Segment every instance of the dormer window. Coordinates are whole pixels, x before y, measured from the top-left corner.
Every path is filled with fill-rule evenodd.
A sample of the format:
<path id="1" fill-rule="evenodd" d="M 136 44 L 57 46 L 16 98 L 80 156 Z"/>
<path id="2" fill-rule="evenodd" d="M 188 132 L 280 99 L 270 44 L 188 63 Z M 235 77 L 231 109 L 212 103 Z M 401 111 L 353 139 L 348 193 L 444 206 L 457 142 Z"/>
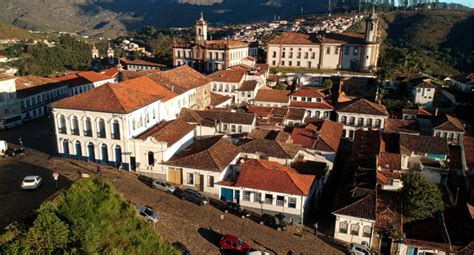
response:
<path id="1" fill-rule="evenodd" d="M 322 99 L 320 98 L 316 98 L 316 102 L 319 102 L 317 103 L 322 102 Z"/>
<path id="2" fill-rule="evenodd" d="M 304 101 L 302 102 L 306 101 L 306 97 L 301 97 L 301 101 Z"/>
<path id="3" fill-rule="evenodd" d="M 313 99 L 309 97 L 305 100 L 308 102 L 311 102 L 312 100 Z"/>
<path id="4" fill-rule="evenodd" d="M 293 96 L 292 99 L 292 101 L 297 101 L 297 97 L 295 96 Z"/>

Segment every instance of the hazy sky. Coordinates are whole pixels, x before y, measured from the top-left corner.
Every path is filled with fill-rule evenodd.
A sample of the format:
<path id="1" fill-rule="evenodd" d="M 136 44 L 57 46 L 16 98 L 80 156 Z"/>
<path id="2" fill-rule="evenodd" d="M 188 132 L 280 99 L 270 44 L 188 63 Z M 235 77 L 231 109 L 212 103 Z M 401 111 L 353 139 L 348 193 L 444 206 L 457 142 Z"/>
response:
<path id="1" fill-rule="evenodd" d="M 468 6 L 472 8 L 474 7 L 474 0 L 458 0 L 454 1 L 447 1 L 450 2 L 462 4 L 466 6 Z"/>

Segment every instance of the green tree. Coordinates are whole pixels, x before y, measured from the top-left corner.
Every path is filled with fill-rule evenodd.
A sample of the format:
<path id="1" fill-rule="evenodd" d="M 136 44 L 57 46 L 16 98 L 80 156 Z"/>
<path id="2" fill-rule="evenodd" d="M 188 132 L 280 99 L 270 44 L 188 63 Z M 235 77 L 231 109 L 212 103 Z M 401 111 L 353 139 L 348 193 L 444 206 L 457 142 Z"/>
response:
<path id="1" fill-rule="evenodd" d="M 421 220 L 432 216 L 436 213 L 444 210 L 444 204 L 442 198 L 442 194 L 440 190 L 435 184 L 430 182 L 423 176 L 417 173 L 409 172 L 402 177 L 403 187 L 401 191 L 402 195 L 404 221 L 409 222 L 417 220 Z"/>
<path id="2" fill-rule="evenodd" d="M 28 231 L 27 236 L 27 241 L 37 252 L 42 253 L 53 253 L 60 250 L 65 249 L 69 240 L 69 229 L 68 225 L 64 222 L 55 214 L 54 210 L 50 204 L 47 204 L 43 207 L 42 207 L 38 216 L 34 222 L 33 227 Z"/>
<path id="3" fill-rule="evenodd" d="M 328 89 L 329 93 L 330 95 L 332 90 L 333 84 L 333 83 L 331 79 L 327 79 L 323 82 L 322 86 L 324 89 Z"/>

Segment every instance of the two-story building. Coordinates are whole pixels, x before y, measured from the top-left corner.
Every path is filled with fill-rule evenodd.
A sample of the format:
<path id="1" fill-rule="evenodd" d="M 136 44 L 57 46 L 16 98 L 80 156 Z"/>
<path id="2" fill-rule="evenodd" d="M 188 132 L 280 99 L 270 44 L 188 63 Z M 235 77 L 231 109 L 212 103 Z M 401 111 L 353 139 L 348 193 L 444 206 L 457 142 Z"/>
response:
<path id="1" fill-rule="evenodd" d="M 365 99 L 358 99 L 341 108 L 337 110 L 337 122 L 344 124 L 343 136 L 351 140 L 354 138 L 354 132 L 359 129 L 368 130 L 368 129 L 383 130 L 385 120 L 389 115 L 385 107 L 385 106 L 371 102 Z"/>
<path id="2" fill-rule="evenodd" d="M 218 183 L 220 198 L 225 201 L 233 201 L 248 209 L 259 213 L 282 214 L 285 216 L 285 220 L 298 224 L 303 222 L 308 210 L 307 209 L 315 200 L 315 191 L 317 188 L 316 176 L 312 175 L 301 174 L 293 168 L 275 162 L 259 159 L 244 160 L 240 167 L 240 173 L 233 178 L 229 177 Z"/>
<path id="3" fill-rule="evenodd" d="M 239 90 L 241 86 L 245 80 L 245 71 L 238 71 L 231 69 L 221 70 L 213 73 L 207 76 L 211 81 L 211 91 L 218 94 L 230 97 L 232 98 L 232 103 L 236 104 L 240 103 L 239 96 Z"/>
<path id="4" fill-rule="evenodd" d="M 460 144 L 463 140 L 463 136 L 465 132 L 464 126 L 461 121 L 457 118 L 453 116 L 446 114 L 433 123 L 433 136 L 438 137 L 446 138 L 449 143 Z"/>
<path id="5" fill-rule="evenodd" d="M 289 102 L 290 94 L 291 92 L 288 90 L 277 90 L 271 89 L 267 87 L 262 87 L 257 93 L 254 103 L 256 106 L 275 107 L 284 107 L 288 106 Z"/>
<path id="6" fill-rule="evenodd" d="M 377 61 L 379 53 L 380 39 L 378 28 L 379 25 L 377 16 L 373 11 L 366 20 L 366 29 L 365 33 L 337 33 L 309 34 L 290 32 L 284 32 L 267 43 L 267 63 L 272 67 L 286 67 L 316 69 L 340 69 L 367 72 L 377 69 Z"/>
<path id="7" fill-rule="evenodd" d="M 16 85 L 15 81 L 16 77 L 13 76 L 0 74 L 0 129 L 12 128 L 13 127 L 22 124 L 20 103 L 17 99 Z"/>
<path id="8" fill-rule="evenodd" d="M 68 85 L 68 93 L 67 91 L 68 96 L 73 96 L 103 85 L 107 83 L 115 83 L 115 78 L 104 73 L 100 73 L 92 71 L 86 71 L 82 72 L 78 72 L 71 74 L 52 78 L 59 82 L 64 83 Z"/>
<path id="9" fill-rule="evenodd" d="M 426 79 L 415 85 L 412 91 L 412 92 L 414 99 L 415 104 L 425 107 L 432 107 L 435 99 L 436 87 L 437 86 L 433 85 L 429 79 Z"/>
<path id="10" fill-rule="evenodd" d="M 325 100 L 325 96 L 322 92 L 312 89 L 300 89 L 290 94 L 290 100 L 289 107 L 294 108 L 305 109 L 306 114 L 305 117 L 308 118 L 316 118 L 329 119 L 331 113 L 335 108 Z"/>

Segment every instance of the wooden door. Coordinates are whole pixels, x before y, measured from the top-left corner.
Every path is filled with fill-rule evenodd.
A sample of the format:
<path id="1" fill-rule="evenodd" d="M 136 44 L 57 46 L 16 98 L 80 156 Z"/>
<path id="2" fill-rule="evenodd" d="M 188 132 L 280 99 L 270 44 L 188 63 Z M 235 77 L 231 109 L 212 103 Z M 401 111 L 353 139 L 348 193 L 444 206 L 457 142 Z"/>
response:
<path id="1" fill-rule="evenodd" d="M 168 168 L 168 180 L 166 180 L 170 183 L 177 184 L 181 185 L 182 183 L 182 173 L 181 169 L 176 169 Z"/>

